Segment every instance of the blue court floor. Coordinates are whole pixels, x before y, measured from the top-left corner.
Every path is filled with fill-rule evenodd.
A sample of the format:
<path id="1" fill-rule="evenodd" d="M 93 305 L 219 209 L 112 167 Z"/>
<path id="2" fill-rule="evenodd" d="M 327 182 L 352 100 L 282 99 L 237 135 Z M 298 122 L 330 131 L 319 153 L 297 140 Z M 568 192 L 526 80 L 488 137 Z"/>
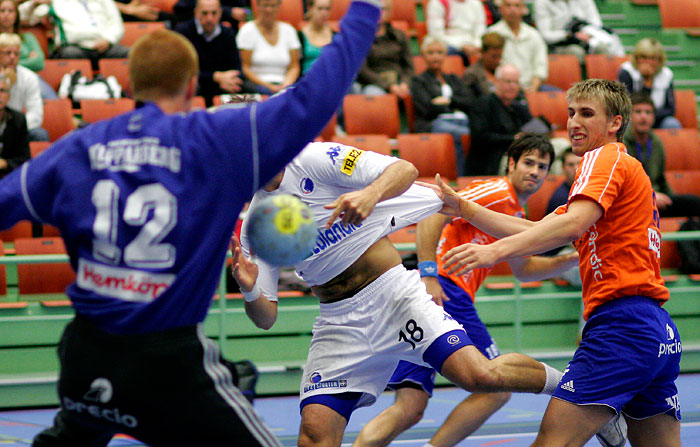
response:
<path id="1" fill-rule="evenodd" d="M 534 439 L 549 398 L 545 396 L 521 394 L 513 397 L 510 402 L 494 415 L 478 431 L 457 446 L 463 447 L 489 446 L 520 447 L 529 446 Z M 438 388 L 428 406 L 423 419 L 414 427 L 400 436 L 391 445 L 405 447 L 421 447 L 432 435 L 449 413 L 466 395 L 464 391 L 454 388 Z M 0 412 L 0 446 L 28 446 L 35 434 L 50 424 L 56 411 L 55 409 Z M 295 446 L 299 424 L 298 397 L 278 397 L 274 398 L 260 398 L 255 401 L 255 407 L 285 446 Z M 678 383 L 683 420 L 681 431 L 683 447 L 700 447 L 700 374 L 689 374 L 680 376 Z M 358 433 L 366 423 L 393 401 L 393 393 L 384 393 L 375 405 L 355 411 L 346 430 L 343 446 L 350 446 Z M 115 437 L 108 446 L 141 446 L 145 444 L 123 437 Z M 597 440 L 590 440 L 585 447 L 599 447 Z"/>

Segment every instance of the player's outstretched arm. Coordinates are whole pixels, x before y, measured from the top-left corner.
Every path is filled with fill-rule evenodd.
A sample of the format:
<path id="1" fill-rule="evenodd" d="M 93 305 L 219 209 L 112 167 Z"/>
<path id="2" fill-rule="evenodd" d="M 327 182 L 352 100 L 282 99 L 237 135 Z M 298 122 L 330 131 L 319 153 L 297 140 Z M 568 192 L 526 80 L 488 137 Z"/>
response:
<path id="1" fill-rule="evenodd" d="M 381 175 L 363 189 L 341 195 L 333 202 L 323 207 L 327 209 L 335 209 L 326 224 L 326 228 L 330 228 L 337 218 L 341 217 L 343 225 L 353 224 L 358 225 L 369 216 L 377 203 L 400 195 L 409 188 L 417 177 L 418 171 L 411 163 L 404 160 L 398 160 L 385 168 Z"/>
<path id="2" fill-rule="evenodd" d="M 512 259 L 508 261 L 514 275 L 521 281 L 536 281 L 556 277 L 561 275 L 573 267 L 578 266 L 578 252 L 573 252 L 568 254 L 553 256 L 534 256 Z"/>
<path id="3" fill-rule="evenodd" d="M 436 249 L 444 226 L 451 218 L 440 214 L 435 214 L 417 223 L 416 248 L 421 278 L 425 284 L 428 292 L 433 298 L 438 305 L 442 305 L 443 301 L 449 301 L 438 281 Z"/>
<path id="4" fill-rule="evenodd" d="M 231 239 L 232 267 L 232 274 L 240 289 L 244 296 L 246 313 L 256 326 L 262 329 L 270 329 L 276 321 L 277 315 L 277 302 L 268 300 L 262 292 L 257 283 L 259 272 L 258 266 L 244 255 L 239 240 L 234 234 Z"/>

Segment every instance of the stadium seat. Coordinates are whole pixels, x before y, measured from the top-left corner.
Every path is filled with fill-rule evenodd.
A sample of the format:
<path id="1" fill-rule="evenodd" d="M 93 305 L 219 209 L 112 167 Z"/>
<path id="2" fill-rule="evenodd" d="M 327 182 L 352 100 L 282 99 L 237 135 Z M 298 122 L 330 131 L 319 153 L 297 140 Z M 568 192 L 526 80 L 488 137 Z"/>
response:
<path id="1" fill-rule="evenodd" d="M 190 110 L 205 109 L 206 109 L 206 105 L 204 97 L 200 96 L 196 96 L 192 98 L 192 100 Z"/>
<path id="2" fill-rule="evenodd" d="M 456 75 L 461 77 L 465 69 L 462 58 L 458 55 L 447 55 L 443 64 L 443 72 Z M 424 72 L 427 68 L 427 63 L 422 55 L 413 55 L 413 63 L 415 74 L 418 75 Z"/>
<path id="3" fill-rule="evenodd" d="M 371 151 L 386 155 L 392 155 L 390 142 L 388 136 L 381 134 L 368 134 L 366 135 L 357 135 L 337 136 L 332 140 L 338 143 L 355 147 L 364 150 Z"/>
<path id="4" fill-rule="evenodd" d="M 681 171 L 666 171 L 666 178 L 671 189 L 677 194 L 694 194 L 700 196 L 700 170 L 683 170 Z"/>
<path id="5" fill-rule="evenodd" d="M 38 155 L 49 147 L 51 143 L 50 142 L 40 141 L 30 141 L 29 144 L 31 157 L 34 158 L 38 156 Z"/>
<path id="6" fill-rule="evenodd" d="M 691 170 L 700 169 L 700 135 L 697 129 L 654 129 L 655 133 L 663 143 L 666 156 L 666 171 L 683 170 Z"/>
<path id="7" fill-rule="evenodd" d="M 69 99 L 45 100 L 43 106 L 44 114 L 43 123 L 43 127 L 48 131 L 50 140 L 52 142 L 57 140 L 64 135 L 75 129 L 75 124 L 73 118 L 72 103 Z"/>
<path id="8" fill-rule="evenodd" d="M 672 217 L 668 218 L 660 218 L 660 229 L 662 233 L 661 242 L 661 268 L 669 268 L 678 269 L 682 263 L 678 253 L 676 241 L 664 240 L 663 233 L 666 232 L 677 232 L 680 226 L 687 218 L 683 218 Z"/>
<path id="9" fill-rule="evenodd" d="M 400 158 L 404 159 L 414 164 L 419 172 L 418 176 L 427 177 L 433 177 L 439 173 L 444 179 L 453 180 L 457 178 L 457 173 L 453 138 L 450 134 L 436 133 L 418 133 L 416 134 L 402 134 L 398 135 L 398 148 Z"/>
<path id="10" fill-rule="evenodd" d="M 697 0 L 658 0 L 658 7 L 661 18 L 662 28 L 695 28 L 700 27 L 700 9 Z"/>
<path id="11" fill-rule="evenodd" d="M 131 96 L 129 81 L 128 62 L 127 58 L 103 58 L 98 61 L 99 73 L 105 77 L 114 76 L 122 88 L 122 92 L 123 96 Z"/>
<path id="12" fill-rule="evenodd" d="M 49 224 L 43 224 L 42 227 L 42 236 L 45 237 L 61 237 L 60 232 L 57 227 L 54 226 Z"/>
<path id="13" fill-rule="evenodd" d="M 304 15 L 303 0 L 281 0 L 281 2 L 277 17 L 278 20 L 286 22 L 299 29 L 301 23 L 304 19 Z M 258 12 L 258 1 L 251 1 L 253 16 L 257 16 Z"/>
<path id="14" fill-rule="evenodd" d="M 334 141 L 335 132 L 337 123 L 337 116 L 338 115 L 334 114 L 319 135 L 320 139 L 323 141 Z"/>
<path id="15" fill-rule="evenodd" d="M 539 91 L 537 92 L 528 92 L 526 96 L 530 111 L 533 117 L 537 117 L 541 116 L 545 117 L 556 130 L 566 129 L 568 117 L 568 104 L 565 91 Z"/>
<path id="16" fill-rule="evenodd" d="M 462 151 L 464 155 L 464 159 L 466 160 L 470 150 L 471 146 L 471 135 L 469 134 L 463 134 L 461 137 Z"/>
<path id="17" fill-rule="evenodd" d="M 350 94 L 345 96 L 343 103 L 343 111 L 345 122 L 345 129 L 348 134 L 385 134 L 394 139 L 399 134 L 400 124 L 398 101 L 397 95 L 389 94 L 375 96 Z"/>
<path id="18" fill-rule="evenodd" d="M 396 244 L 399 243 L 415 243 L 416 239 L 416 231 L 417 225 L 414 224 L 400 229 L 393 232 L 388 235 L 388 237 L 392 243 Z"/>
<path id="19" fill-rule="evenodd" d="M 692 90 L 687 90 L 682 89 L 678 90 L 674 90 L 674 94 L 676 105 L 676 111 L 675 116 L 682 124 L 683 128 L 698 129 L 697 102 L 695 98 L 695 92 Z"/>
<path id="20" fill-rule="evenodd" d="M 0 239 L 6 242 L 13 242 L 17 239 L 22 238 L 32 238 L 32 224 L 29 220 L 24 220 L 19 222 L 12 227 L 6 230 L 0 232 Z"/>
<path id="21" fill-rule="evenodd" d="M 603 54 L 587 54 L 585 57 L 586 77 L 590 79 L 595 78 L 613 80 L 617 80 L 617 76 L 620 66 L 630 58 L 627 56 L 615 56 Z"/>
<path id="22" fill-rule="evenodd" d="M 7 292 L 6 268 L 4 264 L 0 264 L 0 296 L 6 296 Z M 0 256 L 4 256 L 4 245 L 2 240 L 0 240 Z"/>
<path id="23" fill-rule="evenodd" d="M 58 293 L 64 293 L 67 286 L 74 281 L 76 276 L 68 262 L 61 263 L 23 264 L 17 265 L 18 287 L 20 295 L 25 294 Z M 54 238 L 21 238 L 15 240 L 15 255 L 62 254 L 67 253 L 62 238 L 52 237 Z"/>
<path id="24" fill-rule="evenodd" d="M 331 8 L 329 16 L 329 20 L 334 21 L 340 21 L 345 14 L 352 0 L 333 0 L 331 4 Z"/>
<path id="25" fill-rule="evenodd" d="M 530 196 L 527 202 L 527 219 L 534 221 L 539 221 L 545 216 L 547 205 L 555 189 L 559 187 L 565 180 L 565 176 L 561 174 L 550 174 L 545 179 L 542 185 L 538 191 Z"/>
<path id="26" fill-rule="evenodd" d="M 174 6 L 177 2 L 177 0 L 145 0 L 144 3 L 148 4 L 154 7 L 160 11 L 171 14 L 173 13 Z"/>
<path id="27" fill-rule="evenodd" d="M 92 123 L 106 119 L 111 118 L 134 109 L 134 100 L 127 98 L 120 98 L 118 99 L 113 99 L 99 100 L 95 99 L 89 100 L 84 100 L 80 101 L 83 122 Z"/>
<path id="28" fill-rule="evenodd" d="M 565 91 L 569 88 L 576 82 L 582 80 L 581 68 L 577 56 L 570 54 L 549 54 L 548 59 L 549 69 L 548 67 L 549 74 L 545 83 L 551 85 L 561 88 Z"/>
<path id="29" fill-rule="evenodd" d="M 122 38 L 119 43 L 122 45 L 129 47 L 135 43 L 138 38 L 153 31 L 166 28 L 164 22 L 156 21 L 152 22 L 124 22 L 124 33 Z"/>
<path id="30" fill-rule="evenodd" d="M 459 191 L 467 187 L 472 181 L 477 180 L 481 180 L 491 178 L 495 176 L 459 176 L 456 180 L 455 190 Z"/>
<path id="31" fill-rule="evenodd" d="M 65 74 L 80 70 L 81 74 L 91 79 L 93 76 L 93 72 L 91 63 L 89 59 L 46 59 L 43 70 L 39 71 L 37 74 L 43 79 L 44 79 L 57 93 L 62 79 Z"/>

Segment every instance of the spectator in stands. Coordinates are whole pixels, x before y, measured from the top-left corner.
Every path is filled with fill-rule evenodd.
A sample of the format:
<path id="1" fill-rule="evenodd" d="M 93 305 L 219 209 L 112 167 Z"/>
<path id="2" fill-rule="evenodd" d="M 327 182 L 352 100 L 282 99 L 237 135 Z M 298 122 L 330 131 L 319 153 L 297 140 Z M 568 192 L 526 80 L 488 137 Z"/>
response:
<path id="1" fill-rule="evenodd" d="M 115 4 L 121 14 L 122 20 L 125 22 L 152 21 L 157 21 L 166 22 L 172 20 L 172 15 L 168 13 L 161 11 L 156 7 L 143 0 L 115 0 Z"/>
<path id="2" fill-rule="evenodd" d="M 495 92 L 481 98 L 471 107 L 469 116 L 472 139 L 472 143 L 467 159 L 465 175 L 498 175 L 502 157 L 522 127 L 532 119 L 527 103 L 516 99 L 520 91 L 519 72 L 515 66 L 508 64 L 502 64 L 496 70 Z"/>
<path id="3" fill-rule="evenodd" d="M 24 111 L 29 131 L 29 141 L 49 141 L 49 133 L 42 127 L 43 119 L 43 103 L 41 98 L 38 75 L 30 70 L 18 64 L 21 44 L 21 38 L 18 34 L 2 33 L 0 37 L 0 66 L 6 74 L 14 78 L 7 106 L 18 111 Z"/>
<path id="4" fill-rule="evenodd" d="M 114 0 L 52 0 L 52 7 L 55 23 L 55 41 L 57 46 L 53 56 L 59 58 L 73 59 L 86 58 L 90 59 L 94 70 L 98 70 L 98 59 L 103 58 L 126 58 L 128 54 L 128 48 L 118 43 L 124 35 L 123 21 Z"/>
<path id="5" fill-rule="evenodd" d="M 0 130 L 0 172 L 0 179 L 30 158 L 30 151 L 28 141 L 28 134 L 25 116 L 20 112 L 7 107 L 10 97 L 11 80 L 4 74 L 0 73 Z"/>
<path id="6" fill-rule="evenodd" d="M 583 64 L 585 53 L 599 53 L 624 56 L 624 49 L 618 36 L 605 28 L 594 0 L 534 0 L 534 20 L 537 28 L 549 46 L 551 52 L 577 55 Z"/>
<path id="7" fill-rule="evenodd" d="M 380 95 L 392 93 L 403 99 L 410 95 L 410 81 L 414 73 L 409 39 L 404 32 L 393 27 L 390 22 L 392 11 L 392 0 L 383 0 L 384 6 L 376 36 L 371 49 L 353 87 L 353 93 L 360 93 L 370 95 Z"/>
<path id="8" fill-rule="evenodd" d="M 542 83 L 548 78 L 548 52 L 546 43 L 536 29 L 522 21 L 527 8 L 523 0 L 502 0 L 500 4 L 501 20 L 487 29 L 487 31 L 496 32 L 503 36 L 505 40 L 502 58 L 503 62 L 516 66 L 520 72 L 520 83 L 524 90 L 532 92 L 540 90 L 556 90 L 556 88 Z"/>
<path id="9" fill-rule="evenodd" d="M 199 56 L 198 94 L 203 96 L 208 106 L 212 105 L 213 97 L 220 94 L 233 94 L 241 92 L 244 84 L 241 73 L 241 62 L 236 42 L 236 35 L 237 29 L 226 26 L 222 26 L 220 22 L 222 11 L 219 0 L 198 0 L 196 5 L 194 18 L 177 26 L 176 31 L 184 35 L 194 46 Z"/>
<path id="10" fill-rule="evenodd" d="M 480 40 L 486 29 L 486 20 L 485 7 L 481 0 L 429 0 L 426 11 L 427 34 L 439 38 L 446 42 L 448 46 L 448 54 L 459 54 L 462 58 L 466 67 L 470 64 L 470 59 L 476 58 L 480 51 Z"/>
<path id="11" fill-rule="evenodd" d="M 469 95 L 466 87 L 460 77 L 442 72 L 443 63 L 447 55 L 447 45 L 442 41 L 432 36 L 426 36 L 421 46 L 421 52 L 427 63 L 427 70 L 421 74 L 413 77 L 411 85 L 411 92 L 415 109 L 415 132 L 449 133 L 453 136 L 455 149 L 458 176 L 464 175 L 465 169 L 465 162 L 461 139 L 464 134 L 469 134 L 469 122 L 467 114 L 469 103 Z"/>
<path id="12" fill-rule="evenodd" d="M 482 37 L 481 57 L 467 68 L 463 75 L 463 80 L 468 89 L 472 102 L 480 97 L 485 96 L 493 92 L 495 88 L 495 70 L 501 63 L 505 39 L 499 34 L 495 32 L 487 32 Z"/>
<path id="13" fill-rule="evenodd" d="M 660 42 L 652 38 L 642 38 L 635 45 L 631 60 L 622 64 L 618 73 L 618 80 L 623 83 L 631 94 L 637 92 L 645 93 L 651 97 L 656 111 L 656 119 L 654 123 L 654 128 L 681 128 L 682 126 L 679 120 L 674 117 L 675 111 L 675 102 L 673 80 L 673 72 L 665 66 L 666 54 Z"/>
<path id="14" fill-rule="evenodd" d="M 239 29 L 239 22 L 245 22 L 250 11 L 250 0 L 225 0 L 221 2 L 222 10 L 222 21 L 230 24 L 233 29 Z M 192 19 L 194 16 L 194 11 L 196 4 L 196 0 L 178 0 L 173 9 L 174 16 L 173 19 L 176 24 Z"/>
<path id="15" fill-rule="evenodd" d="M 650 178 L 656 197 L 656 204 L 661 217 L 700 216 L 700 197 L 690 194 L 674 194 L 667 181 L 665 174 L 665 152 L 663 144 L 656 134 L 652 131 L 652 125 L 655 120 L 655 106 L 653 100 L 647 95 L 640 93 L 634 93 L 631 97 L 633 107 L 628 128 L 623 137 L 623 141 L 629 153 L 640 161 L 645 171 Z"/>
<path id="16" fill-rule="evenodd" d="M 299 54 L 300 44 L 296 31 L 292 25 L 277 19 L 280 7 L 281 0 L 255 0 L 258 6 L 257 15 L 254 21 L 248 22 L 240 28 L 236 41 L 240 52 L 243 73 L 246 78 L 254 84 L 258 93 L 271 95 L 291 85 L 296 81 L 300 74 Z"/>
<path id="17" fill-rule="evenodd" d="M 570 146 L 561 154 L 562 171 L 565 176 L 565 181 L 554 190 L 548 202 L 545 215 L 548 215 L 560 206 L 567 203 L 570 190 L 575 178 L 576 171 L 582 158 L 574 153 Z"/>
<path id="18" fill-rule="evenodd" d="M 303 75 L 313 64 L 321 53 L 321 48 L 330 43 L 335 33 L 328 23 L 328 19 L 331 7 L 331 0 L 306 0 L 306 16 L 307 22 L 300 30 L 298 34 L 301 45 L 300 57 L 301 61 L 301 71 Z"/>
<path id="19" fill-rule="evenodd" d="M 484 8 L 486 21 L 486 26 L 490 26 L 502 19 L 501 18 L 501 15 L 498 7 L 495 1 L 491 0 L 482 0 Z"/>
<path id="20" fill-rule="evenodd" d="M 20 54 L 19 65 L 23 66 L 35 72 L 41 71 L 44 67 L 45 56 L 43 50 L 36 37 L 30 32 L 20 33 L 20 18 L 17 5 L 14 0 L 2 0 L 0 3 L 0 33 L 14 33 L 20 35 L 21 39 Z M 57 94 L 48 83 L 39 77 L 40 90 L 42 99 L 57 99 Z"/>

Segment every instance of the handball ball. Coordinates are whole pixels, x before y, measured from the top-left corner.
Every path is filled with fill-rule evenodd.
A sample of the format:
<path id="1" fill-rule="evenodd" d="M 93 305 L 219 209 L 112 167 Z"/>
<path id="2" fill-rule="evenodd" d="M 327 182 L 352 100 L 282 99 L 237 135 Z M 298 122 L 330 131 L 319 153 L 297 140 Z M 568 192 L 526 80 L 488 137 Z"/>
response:
<path id="1" fill-rule="evenodd" d="M 247 218 L 247 233 L 252 253 L 271 265 L 278 266 L 290 266 L 310 256 L 316 242 L 317 232 L 312 213 L 308 206 L 295 196 L 287 194 L 279 194 L 268 197 L 257 203 L 253 209 L 249 211 Z"/>

